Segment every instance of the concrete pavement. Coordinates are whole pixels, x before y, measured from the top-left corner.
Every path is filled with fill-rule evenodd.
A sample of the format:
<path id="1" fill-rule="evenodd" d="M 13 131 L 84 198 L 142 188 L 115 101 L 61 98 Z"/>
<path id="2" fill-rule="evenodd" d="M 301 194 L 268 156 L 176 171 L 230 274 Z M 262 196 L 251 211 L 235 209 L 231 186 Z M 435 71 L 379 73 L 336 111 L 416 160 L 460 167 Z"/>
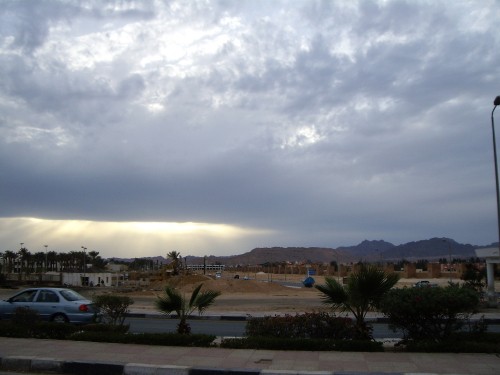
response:
<path id="1" fill-rule="evenodd" d="M 253 375 L 294 374 L 309 375 L 372 374 L 456 374 L 495 375 L 500 374 L 500 356 L 493 354 L 469 354 L 413 353 L 388 352 L 380 353 L 332 352 L 309 352 L 266 350 L 251 350 L 212 348 L 198 348 L 99 343 L 53 340 L 8 338 L 0 337 L 0 346 L 1 370 L 16 371 L 71 374 L 141 375 L 146 374 L 204 375 L 231 374 Z"/>
<path id="2" fill-rule="evenodd" d="M 184 375 L 217 375 L 222 374 L 261 375 L 316 375 L 401 374 L 441 374 L 496 375 L 500 374 L 500 356 L 493 354 L 413 353 L 392 352 L 376 353 L 338 352 L 306 352 L 294 351 L 174 347 L 53 340 L 6 338 L 0 336 L 0 370 L 67 374 L 112 375 L 161 375 L 165 374 Z M 247 319 L 245 315 L 232 313 L 225 315 L 212 312 L 202 317 L 206 319 Z M 135 309 L 130 312 L 132 316 L 158 316 L 158 313 L 149 309 Z M 482 316 L 491 322 L 498 322 L 500 317 L 498 311 L 477 314 L 476 319 Z M 370 313 L 366 320 L 373 321 L 385 319 L 379 313 Z M 263 312 L 255 315 L 276 315 L 277 313 Z"/>

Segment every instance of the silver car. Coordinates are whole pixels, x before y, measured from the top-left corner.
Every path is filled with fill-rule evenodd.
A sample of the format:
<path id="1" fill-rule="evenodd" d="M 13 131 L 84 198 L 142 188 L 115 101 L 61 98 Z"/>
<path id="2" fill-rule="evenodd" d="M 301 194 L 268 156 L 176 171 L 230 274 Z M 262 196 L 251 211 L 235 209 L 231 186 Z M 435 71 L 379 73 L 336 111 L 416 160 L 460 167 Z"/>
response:
<path id="1" fill-rule="evenodd" d="M 20 307 L 28 308 L 37 312 L 43 320 L 64 323 L 75 323 L 77 324 L 90 323 L 94 321 L 96 310 L 91 301 L 71 289 L 63 288 L 50 288 L 34 288 L 26 289 L 18 293 L 6 300 L 0 301 L 0 319 L 11 319 L 15 313 L 16 309 Z"/>

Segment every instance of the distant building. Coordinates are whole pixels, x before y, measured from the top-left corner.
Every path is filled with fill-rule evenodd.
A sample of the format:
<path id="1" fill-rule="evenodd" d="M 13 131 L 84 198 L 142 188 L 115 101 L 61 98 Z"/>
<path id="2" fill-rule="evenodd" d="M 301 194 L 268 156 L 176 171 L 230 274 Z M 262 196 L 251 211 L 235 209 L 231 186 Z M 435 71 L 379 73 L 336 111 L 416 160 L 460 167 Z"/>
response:
<path id="1" fill-rule="evenodd" d="M 118 264 L 110 262 L 111 263 L 106 264 L 106 269 L 111 272 L 122 272 L 128 270 L 128 266 L 124 264 Z"/>
<path id="2" fill-rule="evenodd" d="M 225 265 L 215 264 L 209 264 L 205 265 L 201 264 L 192 264 L 185 267 L 189 270 L 196 271 L 204 270 L 204 269 L 208 271 L 222 271 L 225 269 Z"/>
<path id="3" fill-rule="evenodd" d="M 76 286 L 96 286 L 108 287 L 116 285 L 116 274 L 108 273 L 61 273 L 61 281 L 63 285 Z"/>
<path id="4" fill-rule="evenodd" d="M 486 259 L 487 277 L 487 290 L 488 304 L 492 307 L 497 307 L 498 303 L 495 290 L 494 277 L 494 264 L 500 264 L 500 253 L 499 248 L 493 247 L 495 248 L 490 248 L 476 249 L 475 252 L 478 257 Z"/>

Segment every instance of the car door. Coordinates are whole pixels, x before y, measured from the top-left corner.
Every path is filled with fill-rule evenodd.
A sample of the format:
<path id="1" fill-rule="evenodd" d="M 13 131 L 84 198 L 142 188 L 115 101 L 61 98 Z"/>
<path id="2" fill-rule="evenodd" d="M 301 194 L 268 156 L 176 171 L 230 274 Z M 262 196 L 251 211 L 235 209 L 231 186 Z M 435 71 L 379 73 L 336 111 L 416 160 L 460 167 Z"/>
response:
<path id="1" fill-rule="evenodd" d="M 43 289 L 40 290 L 33 303 L 32 308 L 38 312 L 40 316 L 43 320 L 48 320 L 53 314 L 58 312 L 58 309 L 60 305 L 59 301 L 59 297 L 54 291 L 50 290 Z"/>
<path id="2" fill-rule="evenodd" d="M 2 304 L 3 316 L 8 319 L 11 319 L 15 313 L 16 309 L 21 307 L 28 308 L 32 308 L 32 304 L 38 291 L 35 289 L 29 289 L 21 292 L 13 296 L 7 300 Z"/>

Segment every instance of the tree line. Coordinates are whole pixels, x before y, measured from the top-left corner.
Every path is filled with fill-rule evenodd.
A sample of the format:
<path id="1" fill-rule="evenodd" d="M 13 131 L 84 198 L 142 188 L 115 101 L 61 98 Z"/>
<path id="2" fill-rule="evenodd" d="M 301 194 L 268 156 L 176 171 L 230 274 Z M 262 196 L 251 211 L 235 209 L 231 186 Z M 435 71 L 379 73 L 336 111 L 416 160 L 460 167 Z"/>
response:
<path id="1" fill-rule="evenodd" d="M 27 248 L 23 247 L 17 252 L 9 250 L 0 253 L 0 257 L 2 261 L 0 264 L 0 271 L 3 273 L 22 273 L 27 274 L 45 272 L 76 272 L 85 270 L 100 271 L 105 269 L 107 261 L 100 257 L 98 251 L 77 251 L 63 252 L 59 253 L 55 251 L 39 252 L 31 253 Z"/>

